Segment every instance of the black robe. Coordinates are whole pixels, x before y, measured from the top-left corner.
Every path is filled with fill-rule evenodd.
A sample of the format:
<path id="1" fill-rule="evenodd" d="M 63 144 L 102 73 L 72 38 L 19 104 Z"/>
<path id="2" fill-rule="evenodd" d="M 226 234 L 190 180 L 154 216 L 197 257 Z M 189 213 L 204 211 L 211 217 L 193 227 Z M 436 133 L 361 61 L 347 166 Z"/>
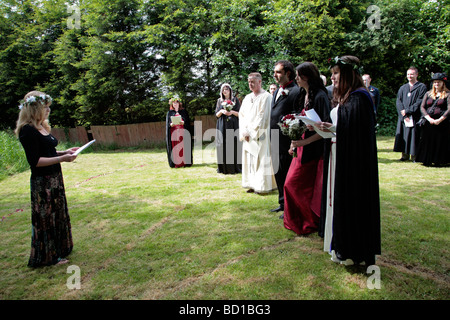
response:
<path id="1" fill-rule="evenodd" d="M 427 115 L 436 120 L 442 116 L 446 118 L 438 125 L 430 124 L 426 118 L 421 130 L 421 138 L 419 144 L 416 158 L 416 162 L 421 162 L 427 166 L 431 165 L 444 166 L 450 164 L 450 95 L 443 99 L 434 99 L 427 93 L 422 101 L 421 110 L 423 116 Z"/>
<path id="2" fill-rule="evenodd" d="M 217 131 L 216 138 L 217 159 L 218 167 L 217 172 L 225 174 L 234 174 L 241 173 L 242 151 L 242 144 L 239 139 L 239 118 L 233 115 L 227 116 L 222 114 L 217 120 L 216 127 Z M 234 102 L 233 111 L 239 112 L 240 108 L 240 102 L 236 97 L 232 97 L 232 102 Z M 225 107 L 221 105 L 224 101 L 221 97 L 217 101 L 215 114 Z"/>
<path id="3" fill-rule="evenodd" d="M 189 136 L 185 137 L 184 144 L 184 149 L 183 147 L 185 166 L 192 166 L 193 160 L 193 156 L 192 152 L 193 146 L 193 128 L 191 124 L 190 118 L 185 108 L 178 111 L 184 122 L 184 128 L 189 132 Z M 173 168 L 175 165 L 172 158 L 172 144 L 171 135 L 170 131 L 171 117 L 176 115 L 176 110 L 169 110 L 166 116 L 166 147 L 168 159 L 169 166 Z"/>
<path id="4" fill-rule="evenodd" d="M 415 125 L 419 120 L 421 115 L 420 110 L 420 106 L 423 98 L 427 90 L 425 85 L 420 82 L 416 82 L 411 89 L 409 83 L 402 86 L 399 90 L 397 95 L 396 106 L 398 114 L 398 119 L 395 139 L 393 151 L 398 152 L 403 152 L 403 153 L 415 156 L 417 151 L 418 143 L 418 136 Z M 406 127 L 404 123 L 404 118 L 409 116 L 413 116 L 414 127 Z M 401 115 L 401 110 L 405 110 L 406 113 L 405 117 Z"/>
<path id="5" fill-rule="evenodd" d="M 351 94 L 347 102 L 339 107 L 336 131 L 336 161 L 333 227 L 332 250 L 335 250 L 341 259 L 351 259 L 356 263 L 365 261 L 367 265 L 375 264 L 375 255 L 381 254 L 380 209 L 378 167 L 375 129 L 375 119 L 372 100 L 368 92 L 357 90 Z"/>

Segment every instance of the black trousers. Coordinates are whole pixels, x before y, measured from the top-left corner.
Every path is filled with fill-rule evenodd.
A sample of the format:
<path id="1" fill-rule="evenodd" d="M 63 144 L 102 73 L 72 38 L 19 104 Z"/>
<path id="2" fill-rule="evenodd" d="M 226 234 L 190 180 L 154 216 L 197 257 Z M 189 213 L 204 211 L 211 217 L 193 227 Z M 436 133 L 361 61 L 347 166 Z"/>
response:
<path id="1" fill-rule="evenodd" d="M 279 195 L 278 196 L 278 201 L 281 208 L 284 209 L 284 186 L 287 174 L 289 170 L 290 165 L 292 161 L 292 156 L 287 152 L 280 152 L 279 154 L 278 169 L 277 171 L 274 167 L 275 173 L 275 178 L 277 185 Z"/>

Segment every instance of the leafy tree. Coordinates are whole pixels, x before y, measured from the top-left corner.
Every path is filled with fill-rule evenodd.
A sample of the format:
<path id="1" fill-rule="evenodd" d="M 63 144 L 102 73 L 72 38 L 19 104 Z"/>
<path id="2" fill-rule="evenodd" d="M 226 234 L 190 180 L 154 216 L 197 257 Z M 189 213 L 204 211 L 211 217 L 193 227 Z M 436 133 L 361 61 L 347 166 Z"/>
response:
<path id="1" fill-rule="evenodd" d="M 263 76 L 265 88 L 273 81 L 273 64 L 280 59 L 290 59 L 295 65 L 305 61 L 313 61 L 325 75 L 328 71 L 327 59 L 336 55 L 351 54 L 358 56 L 382 93 L 381 122 L 388 128 L 396 110 L 392 105 L 399 86 L 405 82 L 405 71 L 411 64 L 418 67 L 421 81 L 427 82 L 431 72 L 450 72 L 450 29 L 449 25 L 450 5 L 447 0 L 374 0 L 370 1 L 342 0 L 308 0 L 302 1 L 276 0 L 130 0 L 92 0 L 76 1 L 0 0 L 0 102 L 3 108 L 0 125 L 4 127 L 13 127 L 18 114 L 17 103 L 31 89 L 41 89 L 53 96 L 52 125 L 67 126 L 98 124 L 116 124 L 162 120 L 167 110 L 167 101 L 175 94 L 180 96 L 192 115 L 208 114 L 213 112 L 220 85 L 227 81 L 241 98 L 248 93 L 247 74 L 258 70 Z M 74 28 L 69 26 L 68 5 L 77 4 L 81 14 L 80 25 Z M 375 14 L 377 19 L 375 27 L 368 24 Z"/>
<path id="2" fill-rule="evenodd" d="M 3 126 L 13 127 L 18 113 L 17 109 L 18 101 L 28 92 L 34 89 L 42 89 L 51 78 L 54 68 L 51 53 L 53 44 L 60 35 L 61 31 L 59 24 L 62 14 L 60 7 L 61 1 L 55 0 L 42 2 L 29 0 L 21 1 L 10 1 L 2 1 L 0 12 L 0 27 L 2 31 L 0 49 L 0 84 L 2 91 L 0 102 L 5 107 L 5 120 L 1 121 Z M 47 92 L 54 97 L 56 92 Z"/>
<path id="3" fill-rule="evenodd" d="M 156 59 L 148 51 L 141 29 L 143 20 L 140 1 L 133 1 L 117 0 L 111 1 L 97 0 L 86 3 L 84 8 L 87 13 L 83 20 L 86 30 L 87 36 L 83 38 L 83 58 L 77 65 L 79 69 L 85 70 L 72 87 L 77 93 L 76 101 L 79 105 L 76 116 L 80 122 L 84 121 L 89 124 L 133 123 L 143 119 L 151 120 L 152 113 L 149 107 L 151 99 L 156 94 L 152 87 L 152 83 L 158 75 L 150 71 Z"/>
<path id="4" fill-rule="evenodd" d="M 381 90 L 382 104 L 379 110 L 379 120 L 383 134 L 392 134 L 395 130 L 396 115 L 395 98 L 399 87 L 406 82 L 406 71 L 411 65 L 419 68 L 419 80 L 427 84 L 430 77 L 430 72 L 449 71 L 450 52 L 449 29 L 448 25 L 450 8 L 448 1 L 404 0 L 387 1 L 380 0 L 373 3 L 379 10 L 379 24 L 370 28 L 366 20 L 362 20 L 357 28 L 353 31 L 348 33 L 345 38 L 348 44 L 349 50 L 362 59 L 365 71 L 370 74 L 374 85 Z"/>
<path id="5" fill-rule="evenodd" d="M 161 97 L 166 106 L 169 99 L 174 95 L 180 96 L 185 105 L 189 104 L 189 111 L 194 114 L 209 113 L 208 106 L 211 102 L 210 97 L 215 88 L 212 72 L 210 44 L 210 38 L 212 30 L 211 13 L 209 1 L 189 0 L 185 1 L 181 0 L 174 1 L 170 0 L 162 1 L 147 1 L 144 6 L 151 17 L 145 28 L 146 41 L 158 57 L 162 75 L 160 84 Z"/>

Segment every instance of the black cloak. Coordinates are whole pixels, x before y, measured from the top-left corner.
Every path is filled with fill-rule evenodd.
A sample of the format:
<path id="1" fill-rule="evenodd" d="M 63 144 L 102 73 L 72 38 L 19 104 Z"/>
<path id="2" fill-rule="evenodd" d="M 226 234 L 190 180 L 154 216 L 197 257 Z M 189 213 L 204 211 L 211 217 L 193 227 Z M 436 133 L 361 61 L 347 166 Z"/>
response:
<path id="1" fill-rule="evenodd" d="M 356 263 L 365 261 L 367 266 L 375 263 L 375 255 L 381 255 L 380 209 L 378 167 L 375 129 L 375 119 L 372 100 L 367 91 L 363 90 L 357 90 L 351 94 L 347 102 L 339 107 L 336 131 L 337 140 L 336 147 L 336 161 L 333 228 L 332 248 L 342 260 L 351 259 Z"/>
<path id="2" fill-rule="evenodd" d="M 416 131 L 416 126 L 410 127 L 406 127 L 404 123 L 404 118 L 412 116 L 415 125 L 419 120 L 421 115 L 420 108 L 423 98 L 427 90 L 425 85 L 420 82 L 416 82 L 412 87 L 407 83 L 400 87 L 397 96 L 396 105 L 398 116 L 396 132 L 393 151 L 397 152 L 401 152 L 412 155 L 416 155 L 418 144 L 418 135 Z M 405 110 L 406 115 L 405 117 L 400 114 L 401 110 Z"/>

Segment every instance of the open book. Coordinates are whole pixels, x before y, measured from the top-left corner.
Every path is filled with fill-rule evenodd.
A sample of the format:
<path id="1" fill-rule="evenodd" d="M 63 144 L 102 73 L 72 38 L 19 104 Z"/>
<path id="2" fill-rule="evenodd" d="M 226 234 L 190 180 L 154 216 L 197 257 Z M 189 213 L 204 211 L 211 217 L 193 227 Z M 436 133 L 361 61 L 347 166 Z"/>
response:
<path id="1" fill-rule="evenodd" d="M 77 155 L 83 151 L 85 149 L 95 142 L 96 141 L 95 139 L 87 143 L 81 147 L 76 151 L 73 154 L 73 155 Z"/>
<path id="2" fill-rule="evenodd" d="M 307 116 L 297 116 L 295 117 L 301 120 L 305 123 L 313 126 L 315 131 L 324 138 L 331 138 L 335 136 L 335 132 L 326 132 L 321 130 L 314 125 L 318 122 L 323 122 L 313 108 L 305 112 Z"/>

